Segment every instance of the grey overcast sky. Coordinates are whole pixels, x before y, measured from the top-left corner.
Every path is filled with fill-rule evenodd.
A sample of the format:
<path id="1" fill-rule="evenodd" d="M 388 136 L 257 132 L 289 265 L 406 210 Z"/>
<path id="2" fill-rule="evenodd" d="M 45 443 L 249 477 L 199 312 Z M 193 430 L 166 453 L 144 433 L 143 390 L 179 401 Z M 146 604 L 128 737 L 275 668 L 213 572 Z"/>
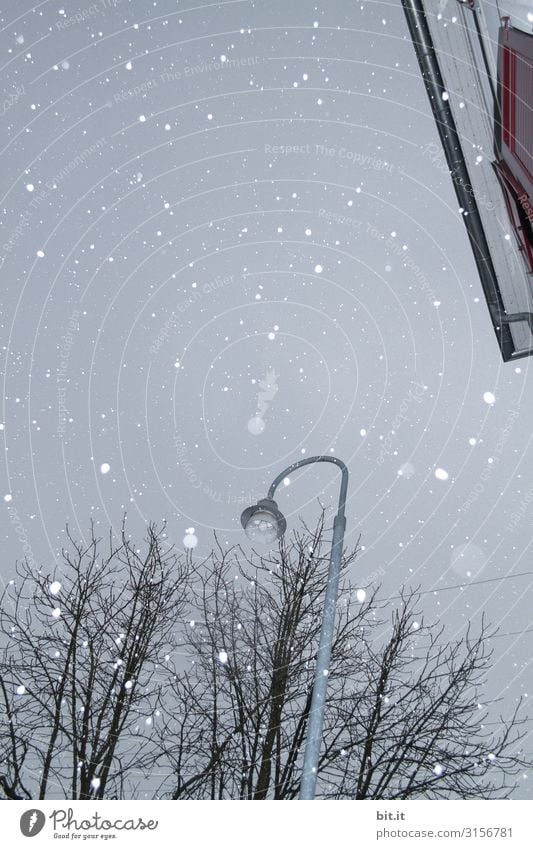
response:
<path id="1" fill-rule="evenodd" d="M 130 532 L 139 538 L 147 521 L 167 519 L 169 536 L 182 550 L 185 536 L 199 558 L 211 549 L 214 528 L 229 545 L 243 541 L 239 515 L 286 465 L 305 456 L 333 453 L 349 464 L 348 543 L 364 546 L 352 576 L 362 587 L 382 583 L 382 597 L 395 596 L 404 584 L 422 587 L 425 618 L 440 618 L 452 639 L 484 612 L 500 630 L 486 699 L 502 698 L 497 711 L 510 712 L 520 696 L 533 705 L 531 591 L 533 377 L 529 359 L 503 365 L 450 179 L 426 151 L 439 141 L 399 0 L 392 2 L 241 0 L 212 3 L 135 0 L 98 0 L 94 4 L 3 0 L 0 37 L 2 58 L 0 247 L 2 378 L 2 579 L 11 579 L 16 559 L 25 555 L 53 570 L 65 539 L 65 522 L 82 538 L 92 516 L 101 532 L 118 527 L 126 510 Z M 277 499 L 292 527 L 336 502 L 339 481 L 334 467 L 324 464 L 294 474 Z M 458 3 L 434 0 L 426 5 L 451 26 Z M 523 774 L 516 798 L 532 798 L 533 777 Z M 491 150 L 484 150 L 480 167 L 490 169 Z M 487 15 L 497 20 L 495 5 L 487 0 Z"/>

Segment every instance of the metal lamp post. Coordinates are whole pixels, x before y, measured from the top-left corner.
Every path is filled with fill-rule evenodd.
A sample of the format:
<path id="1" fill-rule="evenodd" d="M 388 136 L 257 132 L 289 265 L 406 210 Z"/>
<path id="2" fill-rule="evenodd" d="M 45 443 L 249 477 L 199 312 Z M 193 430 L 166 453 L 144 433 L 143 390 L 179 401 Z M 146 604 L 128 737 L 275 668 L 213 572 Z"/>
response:
<path id="1" fill-rule="evenodd" d="M 268 491 L 267 498 L 259 501 L 255 505 L 244 510 L 241 517 L 241 523 L 249 539 L 257 543 L 269 544 L 282 537 L 286 529 L 286 521 L 273 499 L 276 489 L 282 480 L 293 471 L 307 465 L 319 462 L 333 463 L 340 468 L 342 476 L 337 514 L 334 519 L 332 544 L 318 650 L 302 776 L 299 796 L 300 800 L 314 799 L 321 744 L 329 668 L 334 631 L 337 597 L 345 528 L 346 524 L 345 509 L 348 481 L 348 469 L 343 462 L 333 456 L 315 456 L 294 463 L 275 478 Z"/>

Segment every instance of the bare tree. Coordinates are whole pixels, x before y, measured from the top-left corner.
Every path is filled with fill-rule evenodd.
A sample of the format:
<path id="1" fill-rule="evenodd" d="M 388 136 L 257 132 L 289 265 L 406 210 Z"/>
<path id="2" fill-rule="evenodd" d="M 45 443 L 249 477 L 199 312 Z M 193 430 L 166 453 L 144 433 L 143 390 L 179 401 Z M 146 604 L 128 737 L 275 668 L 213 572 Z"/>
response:
<path id="1" fill-rule="evenodd" d="M 445 639 L 445 629 L 437 623 L 426 626 L 415 611 L 420 599 L 415 591 L 401 594 L 399 608 L 393 611 L 387 639 L 377 646 L 367 641 L 364 649 L 367 656 L 357 683 L 357 698 L 342 704 L 335 725 L 346 722 L 341 754 L 342 774 L 339 778 L 339 760 L 324 764 L 320 775 L 330 783 L 323 787 L 324 796 L 332 798 L 379 799 L 432 799 L 507 798 L 515 786 L 511 779 L 528 764 L 522 756 L 519 744 L 525 733 L 518 706 L 508 720 L 500 717 L 499 730 L 492 732 L 486 722 L 490 712 L 480 702 L 491 665 L 492 651 L 488 647 L 492 633 L 482 621 L 479 632 L 473 637 L 470 627 L 462 639 L 449 643 Z"/>
<path id="2" fill-rule="evenodd" d="M 93 526 L 88 545 L 82 545 L 69 535 L 70 551 L 63 551 L 63 566 L 49 575 L 25 562 L 18 565 L 15 579 L 7 587 L 0 602 L 0 730 L 0 787 L 6 798 L 67 798 L 78 799 L 131 796 L 134 782 L 150 752 L 150 729 L 162 684 L 159 664 L 174 645 L 174 627 L 184 605 L 188 564 L 162 548 L 162 531 L 150 524 L 144 553 L 130 542 L 123 527 L 118 543 L 110 536 L 108 553 L 100 559 Z"/>
<path id="3" fill-rule="evenodd" d="M 195 591 L 197 619 L 190 622 L 181 637 L 191 664 L 171 686 L 180 709 L 161 729 L 161 748 L 176 777 L 172 798 L 296 799 L 299 790 L 330 545 L 323 515 L 316 529 L 298 533 L 268 556 L 247 557 L 241 549 L 215 550 L 199 573 Z M 491 663 L 490 632 L 483 622 L 478 633 L 448 644 L 444 628 L 437 623 L 426 625 L 416 610 L 421 597 L 414 591 L 403 591 L 396 610 L 387 602 L 378 603 L 376 590 L 363 598 L 346 576 L 357 554 L 357 549 L 345 553 L 334 643 L 328 677 L 328 694 L 318 780 L 318 796 L 335 799 L 502 798 L 513 792 L 513 778 L 526 764 L 519 750 L 523 721 L 517 712 L 493 734 L 485 724 L 488 713 L 479 704 Z M 159 794 L 169 793 L 167 779 L 160 785 Z M 179 739 L 180 743 L 169 750 L 165 741 Z"/>
<path id="4" fill-rule="evenodd" d="M 177 799 L 295 799 L 299 791 L 330 546 L 324 513 L 315 529 L 304 528 L 266 556 L 218 546 L 202 564 L 166 549 L 162 530 L 149 526 L 146 551 L 137 550 L 125 534 L 100 559 L 94 531 L 87 547 L 70 539 L 72 553 L 65 552 L 61 574 L 35 573 L 27 562 L 19 566 L 17 579 L 7 589 L 0 603 L 0 790 L 6 798 L 135 798 L 139 796 Z M 528 764 L 520 750 L 524 719 L 518 712 L 494 725 L 486 723 L 494 708 L 481 707 L 491 664 L 490 631 L 482 621 L 479 632 L 448 643 L 443 625 L 425 622 L 419 611 L 420 597 L 415 591 L 403 590 L 396 606 L 378 598 L 378 590 L 362 593 L 348 580 L 357 547 L 344 555 L 318 777 L 318 796 L 331 799 L 504 798 L 512 794 L 514 776 Z"/>

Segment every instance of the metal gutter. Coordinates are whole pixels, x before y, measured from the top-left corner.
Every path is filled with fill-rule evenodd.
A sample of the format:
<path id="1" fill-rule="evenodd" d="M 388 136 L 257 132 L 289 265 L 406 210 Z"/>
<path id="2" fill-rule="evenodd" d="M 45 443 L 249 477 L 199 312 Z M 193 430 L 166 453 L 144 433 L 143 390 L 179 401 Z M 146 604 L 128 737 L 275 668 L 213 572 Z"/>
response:
<path id="1" fill-rule="evenodd" d="M 446 89 L 424 9 L 423 0 L 402 0 L 402 4 L 439 135 L 462 214 L 497 339 L 504 361 L 512 360 L 515 348 L 508 324 L 500 318 L 505 315 L 505 309 L 485 232 L 475 197 L 471 193 L 471 181 L 450 104 L 446 95 Z"/>

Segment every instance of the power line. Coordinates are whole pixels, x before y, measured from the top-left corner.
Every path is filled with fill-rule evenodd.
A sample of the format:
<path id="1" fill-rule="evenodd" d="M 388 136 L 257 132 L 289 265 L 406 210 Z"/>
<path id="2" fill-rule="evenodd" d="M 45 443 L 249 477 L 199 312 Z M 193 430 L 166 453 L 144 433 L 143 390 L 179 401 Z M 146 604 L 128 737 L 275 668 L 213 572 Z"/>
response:
<path id="1" fill-rule="evenodd" d="M 533 570 L 521 573 L 512 573 L 512 574 L 495 578 L 487 579 L 443 587 L 422 591 L 417 591 L 416 595 L 436 594 L 434 593 L 455 589 L 463 589 L 484 584 L 507 580 L 533 574 Z M 383 599 L 383 601 L 389 601 L 401 599 L 400 594 Z"/>

